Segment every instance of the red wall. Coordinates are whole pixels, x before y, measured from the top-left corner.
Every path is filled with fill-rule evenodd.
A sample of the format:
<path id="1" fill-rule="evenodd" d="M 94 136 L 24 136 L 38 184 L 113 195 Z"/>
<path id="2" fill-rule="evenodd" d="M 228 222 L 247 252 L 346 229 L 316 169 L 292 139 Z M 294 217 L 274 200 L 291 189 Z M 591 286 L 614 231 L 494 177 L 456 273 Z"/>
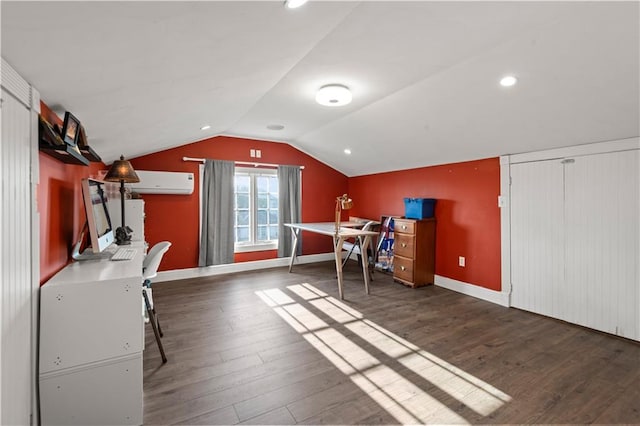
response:
<path id="1" fill-rule="evenodd" d="M 437 199 L 435 213 L 437 221 L 436 230 L 436 274 L 442 276 L 494 290 L 501 290 L 500 247 L 500 212 L 498 206 L 500 171 L 498 158 L 474 161 L 349 178 L 349 195 L 354 201 L 354 208 L 350 211 L 351 215 L 369 218 L 378 218 L 382 215 L 404 215 L 404 197 Z M 466 268 L 458 266 L 458 256 L 466 257 Z"/>
<path id="2" fill-rule="evenodd" d="M 496 203 L 499 192 L 499 162 L 497 158 L 349 178 L 322 163 L 286 144 L 221 136 L 132 159 L 132 163 L 136 169 L 192 172 L 196 178 L 194 195 L 145 195 L 146 211 L 145 234 L 150 245 L 163 240 L 173 241 L 173 246 L 162 261 L 161 270 L 169 270 L 196 267 L 198 258 L 198 163 L 181 161 L 183 156 L 241 161 L 251 161 L 249 149 L 261 149 L 261 162 L 280 164 L 304 165 L 303 178 L 303 222 L 333 221 L 334 200 L 337 195 L 347 192 L 355 202 L 354 208 L 344 215 L 378 218 L 382 215 L 402 215 L 404 211 L 403 197 L 436 198 L 437 237 L 436 248 L 436 274 L 446 277 L 500 291 L 500 213 Z M 91 163 L 90 167 L 65 164 L 40 152 L 40 180 L 37 197 L 40 216 L 40 280 L 42 284 L 69 262 L 71 249 L 85 220 L 82 210 L 80 180 L 106 168 L 103 163 Z M 304 254 L 331 252 L 331 241 L 325 237 L 304 233 Z M 235 262 L 276 258 L 276 250 L 235 254 Z M 42 103 L 42 115 L 51 122 L 61 124 L 58 118 Z M 458 256 L 466 256 L 466 268 L 458 267 Z"/>
<path id="3" fill-rule="evenodd" d="M 101 163 L 90 163 L 90 167 L 79 165 L 69 165 L 41 152 L 39 156 L 39 182 L 37 190 L 37 200 L 40 219 L 40 283 L 42 284 L 69 263 L 71 250 L 78 237 L 85 220 L 85 215 L 83 208 L 81 186 L 81 179 L 93 175 L 106 167 Z M 41 113 L 51 124 L 63 125 L 60 120 L 45 104 L 41 104 Z"/>
<path id="4" fill-rule="evenodd" d="M 306 167 L 302 173 L 302 221 L 308 222 L 333 221 L 335 197 L 347 191 L 348 178 L 344 175 L 287 144 L 221 136 L 132 159 L 129 159 L 136 170 L 156 170 L 195 173 L 195 189 L 192 195 L 143 195 L 145 202 L 145 236 L 150 245 L 163 240 L 171 241 L 173 245 L 163 259 L 160 270 L 170 270 L 197 267 L 198 263 L 199 222 L 198 173 L 199 162 L 183 162 L 182 156 L 239 161 L 256 161 L 275 164 L 301 165 Z M 303 254 L 327 253 L 332 250 L 331 238 L 306 233 L 303 237 Z M 240 253 L 235 255 L 235 262 L 276 258 L 276 251 L 271 250 L 262 252 Z M 263 153 L 260 159 L 250 158 L 250 149 L 259 149 Z"/>

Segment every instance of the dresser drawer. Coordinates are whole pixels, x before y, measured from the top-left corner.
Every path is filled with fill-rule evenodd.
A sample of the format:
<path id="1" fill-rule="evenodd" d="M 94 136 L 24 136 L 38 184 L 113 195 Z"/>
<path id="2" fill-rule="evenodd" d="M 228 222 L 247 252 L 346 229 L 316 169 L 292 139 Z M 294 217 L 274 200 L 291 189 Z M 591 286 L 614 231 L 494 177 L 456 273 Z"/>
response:
<path id="1" fill-rule="evenodd" d="M 394 232 L 399 233 L 415 235 L 415 221 L 411 220 L 399 219 L 395 219 L 394 226 Z"/>
<path id="2" fill-rule="evenodd" d="M 408 234 L 396 233 L 395 238 L 394 246 L 395 254 L 398 255 L 410 258 L 414 258 L 415 240 L 415 236 Z"/>
<path id="3" fill-rule="evenodd" d="M 414 262 L 412 259 L 408 259 L 401 256 L 395 255 L 394 258 L 394 278 L 395 278 L 409 282 L 414 282 Z"/>

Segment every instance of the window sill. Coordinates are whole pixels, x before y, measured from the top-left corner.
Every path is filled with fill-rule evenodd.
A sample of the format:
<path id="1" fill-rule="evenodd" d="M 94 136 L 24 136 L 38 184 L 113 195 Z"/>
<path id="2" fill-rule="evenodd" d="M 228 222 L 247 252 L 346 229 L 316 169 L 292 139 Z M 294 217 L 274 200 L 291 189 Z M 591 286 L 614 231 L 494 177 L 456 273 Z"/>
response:
<path id="1" fill-rule="evenodd" d="M 236 245 L 234 249 L 234 253 L 238 253 L 253 252 L 262 251 L 277 250 L 278 246 L 277 243 L 271 243 L 269 244 L 244 245 Z"/>

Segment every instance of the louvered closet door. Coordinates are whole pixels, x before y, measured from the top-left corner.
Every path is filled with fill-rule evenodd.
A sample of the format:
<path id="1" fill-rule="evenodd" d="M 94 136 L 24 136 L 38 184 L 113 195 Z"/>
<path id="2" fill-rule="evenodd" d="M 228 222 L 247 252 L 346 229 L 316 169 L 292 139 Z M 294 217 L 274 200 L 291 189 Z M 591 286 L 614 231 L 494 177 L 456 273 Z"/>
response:
<path id="1" fill-rule="evenodd" d="M 560 294 L 564 276 L 563 185 L 563 165 L 560 160 L 551 160 L 510 165 L 511 183 L 511 261 L 512 283 L 511 306 L 550 316 L 557 316 L 561 309 Z"/>
<path id="2" fill-rule="evenodd" d="M 640 185 L 639 166 L 640 150 L 577 157 L 565 165 L 566 261 L 566 283 L 563 290 L 566 306 L 562 319 L 599 330 L 640 341 L 640 279 L 638 263 L 640 258 L 639 243 L 640 236 L 639 221 L 640 216 L 639 201 Z"/>

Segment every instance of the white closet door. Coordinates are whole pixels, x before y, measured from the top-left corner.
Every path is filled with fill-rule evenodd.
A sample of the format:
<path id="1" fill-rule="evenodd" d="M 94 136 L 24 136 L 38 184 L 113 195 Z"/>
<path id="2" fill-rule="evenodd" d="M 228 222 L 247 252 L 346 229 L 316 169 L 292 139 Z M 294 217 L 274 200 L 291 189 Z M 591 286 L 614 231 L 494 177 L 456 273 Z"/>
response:
<path id="1" fill-rule="evenodd" d="M 639 221 L 640 214 L 639 203 L 640 184 L 639 165 L 640 151 L 635 150 L 578 157 L 565 165 L 566 265 L 566 283 L 562 290 L 566 305 L 563 313 L 559 318 L 595 329 L 640 341 L 640 279 L 638 262 L 640 258 L 639 243 L 640 236 Z"/>
<path id="2" fill-rule="evenodd" d="M 510 165 L 511 185 L 511 218 L 511 282 L 512 286 L 511 305 L 515 307 L 549 316 L 557 316 L 562 309 L 559 293 L 563 284 L 564 274 L 563 190 L 563 165 L 560 159 Z"/>
<path id="3" fill-rule="evenodd" d="M 31 386 L 33 382 L 31 357 L 32 351 L 31 341 L 32 331 L 32 301 L 33 289 L 31 255 L 31 207 L 30 156 L 31 152 L 30 137 L 30 111 L 18 100 L 3 88 L 1 92 L 2 96 L 1 114 L 0 179 L 2 206 L 1 220 L 0 259 L 0 322 L 2 326 L 0 345 L 1 409 L 0 424 L 29 424 L 31 409 Z"/>

